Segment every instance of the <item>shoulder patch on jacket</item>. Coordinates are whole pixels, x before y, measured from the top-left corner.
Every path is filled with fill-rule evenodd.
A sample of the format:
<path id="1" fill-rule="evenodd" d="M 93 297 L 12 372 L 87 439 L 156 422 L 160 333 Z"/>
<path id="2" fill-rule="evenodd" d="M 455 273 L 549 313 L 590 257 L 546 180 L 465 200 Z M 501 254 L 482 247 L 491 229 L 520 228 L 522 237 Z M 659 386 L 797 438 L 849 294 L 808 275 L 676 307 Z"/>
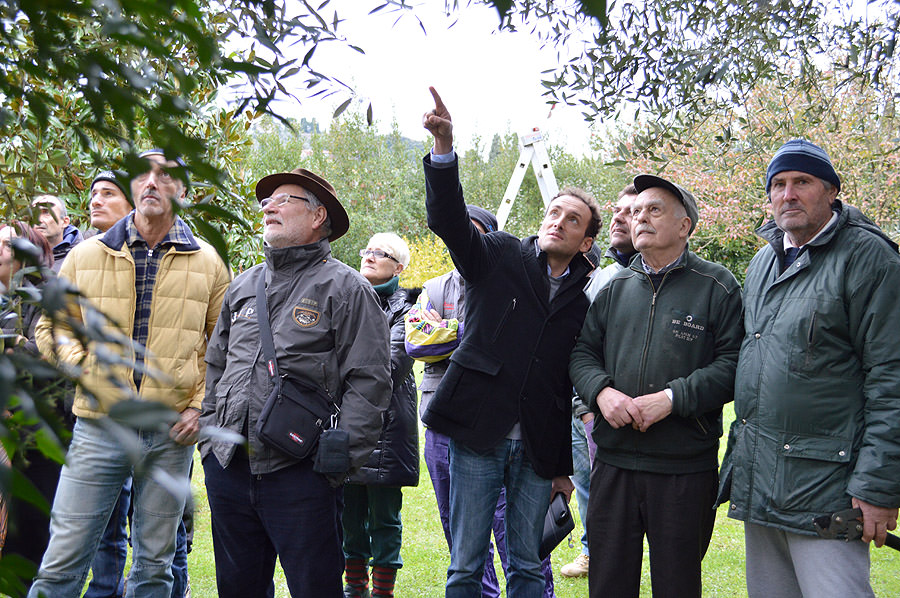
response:
<path id="1" fill-rule="evenodd" d="M 320 316 L 320 311 L 305 307 L 295 306 L 292 315 L 295 322 L 300 326 L 304 328 L 312 327 L 318 323 Z"/>

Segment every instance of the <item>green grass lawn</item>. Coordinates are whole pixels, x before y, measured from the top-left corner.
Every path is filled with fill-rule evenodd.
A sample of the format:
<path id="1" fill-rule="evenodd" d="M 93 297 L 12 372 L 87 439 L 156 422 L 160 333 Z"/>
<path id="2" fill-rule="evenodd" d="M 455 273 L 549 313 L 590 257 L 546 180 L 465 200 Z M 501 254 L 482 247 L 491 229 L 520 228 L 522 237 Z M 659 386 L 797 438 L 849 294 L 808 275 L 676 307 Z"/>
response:
<path id="1" fill-rule="evenodd" d="M 423 459 L 421 463 L 420 483 L 417 487 L 405 488 L 402 514 L 404 526 L 402 556 L 405 563 L 398 576 L 396 594 L 398 598 L 442 597 L 449 556 L 441 528 L 432 488 Z M 745 597 L 743 534 L 742 523 L 726 518 L 726 504 L 718 510 L 716 527 L 703 568 L 704 597 Z M 196 455 L 193 484 L 196 500 L 194 548 L 188 559 L 193 598 L 216 598 L 215 573 L 208 506 L 199 455 Z M 900 553 L 889 549 L 872 549 L 872 582 L 877 596 L 886 598 L 900 596 Z M 570 548 L 564 541 L 552 555 L 557 597 L 574 598 L 587 596 L 587 579 L 566 579 L 558 574 L 559 568 L 574 559 L 580 551 L 580 537 L 573 534 Z M 644 561 L 641 596 L 651 596 L 646 543 Z M 276 597 L 287 598 L 289 594 L 280 568 L 276 577 Z M 726 411 L 726 430 L 733 413 L 729 407 Z M 577 521 L 575 534 L 581 534 L 581 522 Z M 578 514 L 573 497 L 572 510 L 577 520 Z M 498 577 L 502 577 L 497 559 Z"/>

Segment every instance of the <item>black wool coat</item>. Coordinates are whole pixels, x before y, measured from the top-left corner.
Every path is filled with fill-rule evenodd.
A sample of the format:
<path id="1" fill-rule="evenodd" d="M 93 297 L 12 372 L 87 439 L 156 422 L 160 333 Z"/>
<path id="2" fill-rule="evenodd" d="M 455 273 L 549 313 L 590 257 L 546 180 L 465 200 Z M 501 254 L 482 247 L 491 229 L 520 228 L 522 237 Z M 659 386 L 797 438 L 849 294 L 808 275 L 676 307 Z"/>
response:
<path id="1" fill-rule="evenodd" d="M 569 274 L 563 281 L 554 301 L 550 302 L 546 255 L 536 251 L 535 236 L 521 240 L 503 231 L 481 235 L 468 219 L 456 162 L 445 168 L 435 168 L 426 156 L 424 163 L 426 183 L 428 227 L 445 241 L 455 265 L 466 282 L 467 306 L 466 329 L 461 344 L 449 359 L 451 364 L 422 419 L 426 425 L 475 450 L 489 450 L 504 438 L 519 421 L 526 455 L 537 474 L 547 479 L 572 473 L 571 436 L 571 384 L 568 374 L 568 358 L 580 331 L 589 303 L 583 291 L 590 265 L 580 253 L 571 260 Z"/>

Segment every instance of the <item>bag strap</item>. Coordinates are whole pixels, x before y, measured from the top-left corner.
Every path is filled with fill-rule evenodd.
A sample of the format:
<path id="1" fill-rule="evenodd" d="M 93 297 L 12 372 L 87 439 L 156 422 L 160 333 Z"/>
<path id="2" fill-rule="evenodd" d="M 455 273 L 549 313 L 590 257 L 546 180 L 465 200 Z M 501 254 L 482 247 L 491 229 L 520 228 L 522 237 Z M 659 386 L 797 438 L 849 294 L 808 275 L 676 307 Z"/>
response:
<path id="1" fill-rule="evenodd" d="M 277 379 L 278 375 L 278 368 L 276 359 L 274 342 L 271 327 L 270 327 L 266 293 L 265 291 L 266 287 L 265 281 L 267 269 L 264 263 L 261 269 L 262 271 L 257 283 L 256 298 L 256 312 L 261 346 L 266 363 L 268 374 L 273 381 Z"/>
<path id="2" fill-rule="evenodd" d="M 256 296 L 256 310 L 261 346 L 269 375 L 274 383 L 278 385 L 278 369 L 273 336 L 269 320 L 265 281 L 266 275 L 266 268 L 263 262 L 262 271 L 257 283 Z M 329 397 L 329 402 L 333 408 L 331 419 L 331 427 L 336 428 L 341 409 L 335 401 Z"/>

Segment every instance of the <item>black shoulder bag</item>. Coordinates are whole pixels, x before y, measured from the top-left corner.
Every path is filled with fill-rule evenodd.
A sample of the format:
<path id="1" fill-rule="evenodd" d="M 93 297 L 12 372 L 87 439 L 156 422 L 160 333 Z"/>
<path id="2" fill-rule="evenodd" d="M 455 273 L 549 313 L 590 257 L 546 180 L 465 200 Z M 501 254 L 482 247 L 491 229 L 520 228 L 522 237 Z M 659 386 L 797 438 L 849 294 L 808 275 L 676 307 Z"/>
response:
<path id="1" fill-rule="evenodd" d="M 340 409 L 326 392 L 317 385 L 286 374 L 279 376 L 273 337 L 269 321 L 265 284 L 266 273 L 264 267 L 257 286 L 256 307 L 261 346 L 268 373 L 273 383 L 273 388 L 267 399 L 256 426 L 257 436 L 267 445 L 277 449 L 296 459 L 305 459 L 313 454 L 324 430 L 336 427 Z"/>

